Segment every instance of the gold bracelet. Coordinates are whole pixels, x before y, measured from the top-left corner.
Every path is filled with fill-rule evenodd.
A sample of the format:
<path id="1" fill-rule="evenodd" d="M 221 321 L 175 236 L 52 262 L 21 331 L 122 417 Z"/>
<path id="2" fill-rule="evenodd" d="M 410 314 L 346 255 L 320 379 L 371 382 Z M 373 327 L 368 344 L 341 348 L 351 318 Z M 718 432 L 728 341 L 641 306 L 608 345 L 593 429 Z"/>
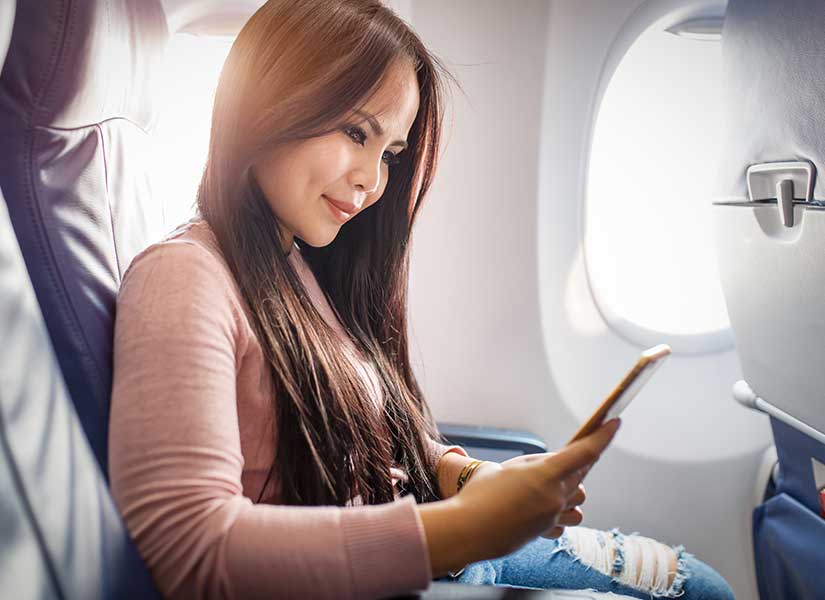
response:
<path id="1" fill-rule="evenodd" d="M 475 471 L 484 461 L 474 459 L 465 465 L 460 474 L 457 481 L 457 488 L 456 493 L 458 493 L 466 483 Z"/>

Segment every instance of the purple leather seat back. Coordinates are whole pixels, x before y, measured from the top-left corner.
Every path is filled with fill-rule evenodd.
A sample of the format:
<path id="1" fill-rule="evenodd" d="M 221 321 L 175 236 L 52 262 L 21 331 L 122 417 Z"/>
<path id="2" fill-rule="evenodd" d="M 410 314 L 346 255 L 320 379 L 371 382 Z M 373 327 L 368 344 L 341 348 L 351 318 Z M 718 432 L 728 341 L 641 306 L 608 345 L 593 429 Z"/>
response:
<path id="1" fill-rule="evenodd" d="M 126 531 L 70 400 L 30 280 L 4 198 L 0 190 L 0 341 L 0 465 L 0 588 L 2 597 L 52 599 L 159 598 L 153 583 Z M 4 62 L 15 17 L 15 3 L 0 1 L 0 67 Z M 0 158 L 5 178 L 9 178 L 9 162 L 15 157 L 4 144 Z"/>
<path id="2" fill-rule="evenodd" d="M 98 462 L 106 474 L 108 414 L 111 385 L 113 322 L 116 295 L 120 280 L 132 257 L 162 233 L 163 221 L 162 207 L 151 198 L 146 165 L 148 134 L 153 125 L 152 83 L 168 36 L 165 16 L 158 0 L 39 0 L 18 2 L 11 43 L 0 81 L 0 182 L 40 307 L 71 397 Z"/>

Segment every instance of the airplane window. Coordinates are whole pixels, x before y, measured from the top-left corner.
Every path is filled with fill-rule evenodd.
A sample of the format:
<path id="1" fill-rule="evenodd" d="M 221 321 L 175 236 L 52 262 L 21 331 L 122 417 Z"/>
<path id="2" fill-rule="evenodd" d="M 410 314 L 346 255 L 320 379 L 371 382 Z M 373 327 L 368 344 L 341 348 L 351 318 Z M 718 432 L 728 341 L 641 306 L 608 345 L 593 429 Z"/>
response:
<path id="1" fill-rule="evenodd" d="M 651 28 L 636 40 L 619 64 L 603 96 L 593 134 L 587 185 L 585 251 L 590 285 L 599 308 L 608 321 L 626 335 L 641 330 L 657 335 L 708 336 L 730 330 L 713 251 L 711 212 L 711 194 L 723 128 L 721 50 L 719 41 L 700 41 Z M 648 344 L 649 338 L 633 340 Z"/>
<path id="2" fill-rule="evenodd" d="M 181 33 L 171 36 L 165 54 L 164 70 L 160 78 L 158 93 L 158 121 L 152 134 L 151 179 L 153 195 L 164 204 L 166 228 L 170 229 L 188 220 L 195 213 L 194 202 L 207 155 L 213 102 L 220 72 L 233 40 L 226 37 L 199 36 Z"/>

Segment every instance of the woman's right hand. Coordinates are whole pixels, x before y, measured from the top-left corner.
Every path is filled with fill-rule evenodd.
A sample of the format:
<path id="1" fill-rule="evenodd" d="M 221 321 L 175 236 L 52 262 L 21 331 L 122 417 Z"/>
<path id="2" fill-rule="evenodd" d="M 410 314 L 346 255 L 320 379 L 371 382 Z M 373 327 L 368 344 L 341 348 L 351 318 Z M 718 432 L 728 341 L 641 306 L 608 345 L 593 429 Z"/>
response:
<path id="1" fill-rule="evenodd" d="M 481 479 L 465 486 L 460 493 L 443 502 L 445 514 L 435 518 L 426 504 L 421 506 L 421 512 L 430 545 L 441 542 L 451 548 L 429 548 L 435 574 L 442 570 L 437 563 L 447 555 L 451 558 L 450 563 L 461 562 L 460 566 L 481 560 L 496 558 L 513 552 L 537 536 L 551 532 L 561 525 L 575 524 L 560 522 L 560 518 L 581 503 L 583 497 L 579 484 L 613 438 L 619 426 L 618 419 L 603 425 L 592 434 L 551 454 L 513 464 L 504 469 L 488 473 Z M 447 564 L 446 568 L 457 568 L 455 564 Z M 434 531 L 437 527 L 449 530 Z"/>

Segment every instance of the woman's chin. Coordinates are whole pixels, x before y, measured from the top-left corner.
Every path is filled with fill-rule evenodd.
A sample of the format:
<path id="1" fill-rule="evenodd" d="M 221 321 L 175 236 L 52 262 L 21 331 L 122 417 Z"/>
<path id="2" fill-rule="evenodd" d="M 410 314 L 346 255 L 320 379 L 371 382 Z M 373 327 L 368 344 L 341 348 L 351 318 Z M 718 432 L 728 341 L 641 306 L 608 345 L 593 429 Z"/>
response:
<path id="1" fill-rule="evenodd" d="M 327 246 L 333 242 L 337 236 L 340 230 L 340 227 L 326 227 L 321 230 L 315 232 L 311 235 L 307 236 L 296 236 L 311 247 L 319 248 Z"/>

